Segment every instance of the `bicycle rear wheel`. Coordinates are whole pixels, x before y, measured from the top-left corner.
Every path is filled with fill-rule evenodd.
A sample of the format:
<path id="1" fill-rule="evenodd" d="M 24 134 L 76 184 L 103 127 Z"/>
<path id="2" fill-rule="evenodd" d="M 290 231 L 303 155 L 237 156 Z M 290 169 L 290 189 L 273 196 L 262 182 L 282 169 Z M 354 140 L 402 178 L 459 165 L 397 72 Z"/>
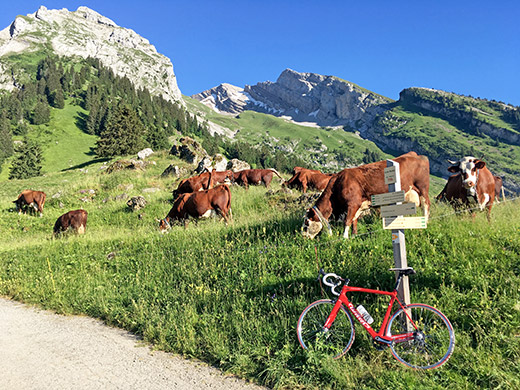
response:
<path id="1" fill-rule="evenodd" d="M 399 309 L 391 318 L 388 324 L 387 330 L 387 334 L 398 338 L 390 346 L 393 356 L 402 363 L 410 367 L 418 369 L 431 369 L 439 367 L 447 361 L 453 352 L 455 343 L 455 337 L 452 325 L 446 317 L 438 310 L 430 306 L 422 304 L 411 304 L 406 307 L 409 316 L 413 323 L 410 322 L 408 317 L 403 309 Z"/>
<path id="2" fill-rule="evenodd" d="M 323 326 L 331 313 L 335 303 L 331 300 L 322 299 L 314 302 L 307 307 L 302 313 L 298 321 L 297 330 L 298 338 L 301 346 L 305 349 L 311 348 L 324 353 L 336 359 L 342 356 L 349 350 L 353 343 L 355 336 L 354 325 L 350 314 L 344 306 L 341 306 L 334 321 L 329 329 L 324 328 Z"/>

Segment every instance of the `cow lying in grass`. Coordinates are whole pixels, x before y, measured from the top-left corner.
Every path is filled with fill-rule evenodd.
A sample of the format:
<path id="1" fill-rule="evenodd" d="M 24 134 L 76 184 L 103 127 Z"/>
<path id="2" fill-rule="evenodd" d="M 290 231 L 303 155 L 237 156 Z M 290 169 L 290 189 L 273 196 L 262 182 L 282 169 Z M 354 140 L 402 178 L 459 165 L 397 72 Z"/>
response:
<path id="1" fill-rule="evenodd" d="M 167 216 L 163 219 L 159 220 L 159 230 L 163 233 L 171 228 L 171 224 L 175 221 L 184 221 L 185 228 L 188 224 L 188 218 L 206 218 L 214 214 L 220 215 L 227 223 L 229 222 L 228 213 L 230 214 L 231 200 L 231 194 L 228 185 L 224 184 L 207 190 L 190 193 L 179 194 Z"/>

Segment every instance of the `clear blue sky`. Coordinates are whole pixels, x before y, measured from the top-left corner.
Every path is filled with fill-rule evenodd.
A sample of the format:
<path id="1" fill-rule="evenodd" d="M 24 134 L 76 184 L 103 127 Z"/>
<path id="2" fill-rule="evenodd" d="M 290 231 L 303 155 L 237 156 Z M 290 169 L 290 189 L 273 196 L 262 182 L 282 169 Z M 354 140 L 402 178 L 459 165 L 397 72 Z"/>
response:
<path id="1" fill-rule="evenodd" d="M 214 0 L 156 0 L 140 1 L 134 0 L 32 1 L 5 1 L 0 6 L 0 30 L 8 26 L 18 14 L 34 13 L 42 3 L 49 9 L 68 8 L 71 12 L 84 5 L 111 19 L 120 26 L 132 29 L 155 45 L 158 51 L 171 59 L 182 94 L 191 95 L 225 82 L 240 86 L 268 80 L 275 81 L 284 68 L 336 76 L 393 99 L 398 99 L 400 90 L 413 86 L 434 88 L 476 97 L 500 100 L 520 107 L 520 1 L 443 0 L 435 1 L 399 1 L 263 0 L 222 1 Z"/>

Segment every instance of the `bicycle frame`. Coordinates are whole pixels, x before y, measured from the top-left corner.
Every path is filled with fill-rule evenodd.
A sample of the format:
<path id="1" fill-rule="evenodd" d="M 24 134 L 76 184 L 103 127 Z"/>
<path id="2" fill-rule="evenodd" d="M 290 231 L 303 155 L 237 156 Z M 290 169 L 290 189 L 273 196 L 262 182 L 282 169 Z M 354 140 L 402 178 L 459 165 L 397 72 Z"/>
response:
<path id="1" fill-rule="evenodd" d="M 397 296 L 397 289 L 391 292 L 344 285 L 331 313 L 323 327 L 329 330 L 335 320 L 341 305 L 345 305 L 350 311 L 354 317 L 368 332 L 374 340 L 387 344 L 391 344 L 393 342 L 401 342 L 409 340 L 413 338 L 413 332 L 409 332 L 396 335 L 388 336 L 384 334 L 394 305 L 396 301 L 403 310 L 412 326 L 417 330 L 417 327 L 411 318 L 405 307 L 400 301 Z M 349 292 L 360 292 L 372 294 L 385 295 L 390 296 L 390 301 L 385 315 L 379 331 L 377 332 L 365 321 L 363 317 L 349 300 L 346 294 Z"/>

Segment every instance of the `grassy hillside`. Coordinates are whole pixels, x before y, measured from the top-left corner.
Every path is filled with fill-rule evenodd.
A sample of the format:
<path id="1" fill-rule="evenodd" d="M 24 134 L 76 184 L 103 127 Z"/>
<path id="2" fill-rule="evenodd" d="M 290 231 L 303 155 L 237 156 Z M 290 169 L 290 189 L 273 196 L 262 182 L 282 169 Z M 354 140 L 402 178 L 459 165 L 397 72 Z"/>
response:
<path id="1" fill-rule="evenodd" d="M 348 166 L 360 165 L 363 160 L 363 154 L 366 149 L 378 153 L 382 158 L 390 156 L 382 152 L 372 141 L 364 140 L 355 134 L 346 132 L 342 129 L 322 128 L 304 126 L 270 115 L 247 110 L 238 116 L 230 116 L 217 113 L 201 103 L 189 97 L 184 97 L 190 111 L 199 113 L 204 117 L 217 124 L 228 128 L 234 131 L 239 131 L 235 138 L 239 140 L 243 140 L 255 145 L 267 144 L 271 147 L 294 153 L 309 162 L 321 166 L 329 166 L 329 170 L 338 170 Z M 339 163 L 337 159 L 338 154 L 342 154 Z"/>
<path id="2" fill-rule="evenodd" d="M 97 136 L 86 134 L 78 128 L 78 123 L 87 112 L 79 106 L 73 105 L 66 102 L 64 109 L 51 109 L 51 119 L 49 123 L 44 125 L 29 125 L 29 137 L 36 140 L 43 150 L 42 173 L 45 174 L 83 165 L 97 158 L 94 153 L 91 152 L 91 148 L 95 147 Z M 9 166 L 10 160 L 3 167 L 0 177 L 0 181 L 8 180 L 9 172 Z M 22 139 L 21 137 L 15 137 L 15 138 Z"/>
<path id="3" fill-rule="evenodd" d="M 83 313 L 135 332 L 162 349 L 202 359 L 227 371 L 274 388 L 330 389 L 337 388 L 377 389 L 381 388 L 456 389 L 520 388 L 520 302 L 520 209 L 517 202 L 506 202 L 494 207 L 491 225 L 481 213 L 473 220 L 469 215 L 454 215 L 450 207 L 434 206 L 428 230 L 406 231 L 408 262 L 419 272 L 411 281 L 412 301 L 428 303 L 441 309 L 453 323 L 457 340 L 454 354 L 445 366 L 431 372 L 417 372 L 401 366 L 388 351 L 376 351 L 360 326 L 353 348 L 340 361 L 330 361 L 301 349 L 296 338 L 296 322 L 301 311 L 311 302 L 323 297 L 315 278 L 319 266 L 350 278 L 353 284 L 372 288 L 391 289 L 394 276 L 387 269 L 394 265 L 390 232 L 381 230 L 381 221 L 375 216 L 360 221 L 360 235 L 348 241 L 341 239 L 342 227 L 334 224 L 334 236 L 307 242 L 300 235 L 301 217 L 307 205 L 298 203 L 299 193 L 267 195 L 263 187 L 231 188 L 234 222 L 228 226 L 213 220 L 191 223 L 187 229 L 176 225 L 168 235 L 159 235 L 154 217 L 164 217 L 170 208 L 171 191 L 177 180 L 160 178 L 160 174 L 172 160 L 166 154 L 155 154 L 151 159 L 157 162 L 145 171 L 128 171 L 106 174 L 99 163 L 90 165 L 88 171 L 71 170 L 52 173 L 26 181 L 3 181 L 0 190 L 0 294 L 65 313 Z M 65 211 L 82 207 L 89 212 L 87 234 L 55 240 L 51 239 L 52 224 Z M 21 190 L 29 187 L 46 191 L 48 195 L 43 217 L 19 215 L 13 211 L 12 201 Z M 141 212 L 131 213 L 127 209 L 123 195 L 144 195 L 149 204 Z M 354 303 L 363 303 L 378 323 L 381 318 L 381 301 L 355 296 Z M 87 189 L 95 189 L 95 195 L 88 196 Z"/>

